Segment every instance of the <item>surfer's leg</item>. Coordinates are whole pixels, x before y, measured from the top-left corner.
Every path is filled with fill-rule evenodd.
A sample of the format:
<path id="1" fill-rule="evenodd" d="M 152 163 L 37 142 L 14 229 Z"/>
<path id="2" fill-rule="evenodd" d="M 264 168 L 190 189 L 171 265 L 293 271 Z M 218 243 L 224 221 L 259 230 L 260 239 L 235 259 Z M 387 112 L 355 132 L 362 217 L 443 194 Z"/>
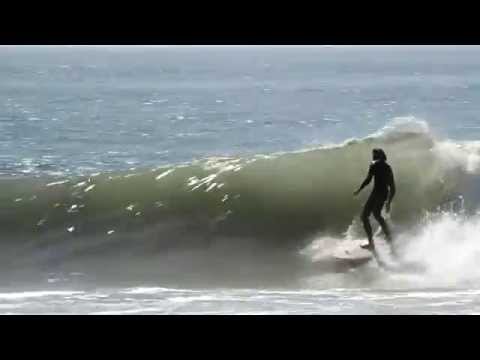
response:
<path id="1" fill-rule="evenodd" d="M 383 200 L 374 206 L 374 208 L 373 213 L 374 217 L 380 225 L 386 237 L 386 239 L 390 246 L 391 252 L 391 254 L 395 257 L 399 256 L 398 255 L 395 248 L 394 247 L 392 242 L 392 238 L 389 226 L 381 214 L 381 211 L 383 207 L 384 202 Z"/>
<path id="2" fill-rule="evenodd" d="M 368 241 L 368 247 L 373 249 L 374 248 L 373 237 L 372 228 L 369 219 L 369 217 L 372 211 L 371 205 L 372 201 L 369 199 L 365 205 L 361 215 L 361 219 L 363 223 L 364 228 L 367 235 Z"/>
<path id="3" fill-rule="evenodd" d="M 384 201 L 380 201 L 374 206 L 373 213 L 374 217 L 380 225 L 385 235 L 388 242 L 391 243 L 392 239 L 391 238 L 391 233 L 387 223 L 381 214 L 381 211 L 383 207 L 384 203 Z"/>

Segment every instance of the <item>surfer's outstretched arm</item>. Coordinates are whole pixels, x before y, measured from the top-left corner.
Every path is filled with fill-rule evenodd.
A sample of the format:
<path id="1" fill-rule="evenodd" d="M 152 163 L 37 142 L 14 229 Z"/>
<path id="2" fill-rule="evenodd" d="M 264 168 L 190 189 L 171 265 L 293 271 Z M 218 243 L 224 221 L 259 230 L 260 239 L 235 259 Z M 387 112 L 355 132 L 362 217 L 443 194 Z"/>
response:
<path id="1" fill-rule="evenodd" d="M 366 186 L 370 183 L 373 177 L 373 171 L 372 166 L 370 166 L 368 174 L 366 178 L 361 185 L 358 190 L 354 192 L 354 195 L 356 195 Z"/>

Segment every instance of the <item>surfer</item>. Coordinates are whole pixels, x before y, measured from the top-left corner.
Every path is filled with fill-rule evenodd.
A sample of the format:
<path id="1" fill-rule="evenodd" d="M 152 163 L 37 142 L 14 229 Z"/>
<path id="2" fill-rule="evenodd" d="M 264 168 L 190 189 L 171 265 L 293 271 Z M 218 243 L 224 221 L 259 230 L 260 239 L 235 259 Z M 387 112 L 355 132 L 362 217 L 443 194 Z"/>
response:
<path id="1" fill-rule="evenodd" d="M 369 216 L 373 213 L 374 218 L 377 220 L 386 236 L 387 241 L 391 244 L 392 240 L 390 230 L 385 220 L 381 214 L 382 209 L 386 200 L 386 212 L 389 214 L 391 203 L 396 192 L 393 172 L 390 166 L 387 162 L 387 157 L 385 153 L 382 149 L 377 148 L 372 150 L 373 161 L 370 165 L 368 175 L 357 191 L 353 192 L 355 196 L 359 194 L 361 190 L 371 182 L 374 177 L 374 187 L 366 203 L 362 212 L 361 217 L 368 240 L 368 244 L 360 246 L 363 248 L 372 251 L 376 250 L 373 239 L 372 229 L 369 220 Z"/>

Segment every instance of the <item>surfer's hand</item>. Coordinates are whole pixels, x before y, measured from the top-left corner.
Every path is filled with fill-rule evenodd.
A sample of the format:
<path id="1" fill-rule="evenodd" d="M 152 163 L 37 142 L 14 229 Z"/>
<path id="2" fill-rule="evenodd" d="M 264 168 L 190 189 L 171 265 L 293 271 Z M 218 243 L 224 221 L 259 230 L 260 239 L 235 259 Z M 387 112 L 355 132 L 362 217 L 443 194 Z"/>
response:
<path id="1" fill-rule="evenodd" d="M 390 211 L 391 206 L 390 202 L 387 202 L 386 207 L 386 212 L 389 213 Z"/>

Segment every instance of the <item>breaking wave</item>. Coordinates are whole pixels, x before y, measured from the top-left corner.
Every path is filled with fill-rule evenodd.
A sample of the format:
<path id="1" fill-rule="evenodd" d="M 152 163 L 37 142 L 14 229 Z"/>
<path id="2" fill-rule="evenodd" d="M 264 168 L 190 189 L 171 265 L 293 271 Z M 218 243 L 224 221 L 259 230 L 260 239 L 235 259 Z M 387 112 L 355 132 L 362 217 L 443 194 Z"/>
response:
<path id="1" fill-rule="evenodd" d="M 368 194 L 368 189 L 357 199 L 351 195 L 366 175 L 372 148 L 383 147 L 395 172 L 397 194 L 392 209 L 391 221 L 399 237 L 407 231 L 422 225 L 427 214 L 446 212 L 475 214 L 480 199 L 477 187 L 480 158 L 480 142 L 459 142 L 437 139 L 424 121 L 413 118 L 399 118 L 365 138 L 349 140 L 345 143 L 294 152 L 259 155 L 247 158 L 211 158 L 186 164 L 125 172 L 98 173 L 84 178 L 29 178 L 1 180 L 0 227 L 3 264 L 10 266 L 29 263 L 58 264 L 74 261 L 78 263 L 95 258 L 111 261 L 115 259 L 147 258 L 179 252 L 215 253 L 216 260 L 242 254 L 251 258 L 263 253 L 297 253 L 320 236 L 343 240 L 346 229 L 358 226 L 357 217 Z M 286 263 L 281 256 L 277 262 Z"/>

